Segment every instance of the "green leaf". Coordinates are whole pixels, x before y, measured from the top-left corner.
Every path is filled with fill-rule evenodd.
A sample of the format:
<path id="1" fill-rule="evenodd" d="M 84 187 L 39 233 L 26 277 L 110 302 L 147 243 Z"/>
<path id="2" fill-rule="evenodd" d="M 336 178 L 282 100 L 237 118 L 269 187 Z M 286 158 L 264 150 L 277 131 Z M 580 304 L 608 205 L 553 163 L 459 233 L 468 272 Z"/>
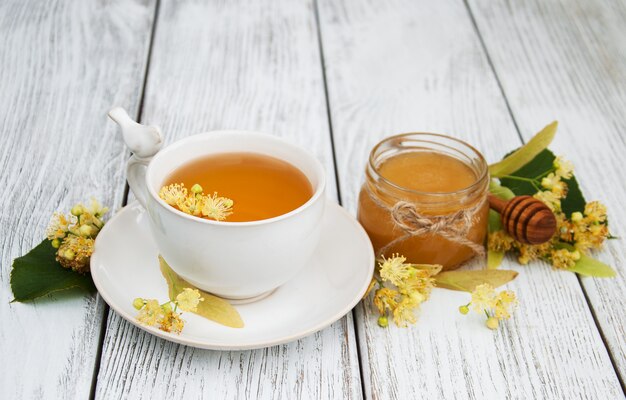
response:
<path id="1" fill-rule="evenodd" d="M 541 190 L 540 181 L 537 179 L 549 171 L 553 169 L 553 163 L 556 157 L 550 150 L 544 149 L 526 164 L 520 168 L 500 178 L 501 185 L 507 187 L 516 195 L 533 195 Z"/>
<path id="2" fill-rule="evenodd" d="M 488 232 L 491 233 L 498 231 L 502 229 L 501 215 L 496 211 L 490 208 L 488 219 Z M 487 257 L 487 269 L 497 269 L 500 265 L 504 257 L 505 253 L 488 250 Z"/>
<path id="3" fill-rule="evenodd" d="M 563 180 L 568 186 L 568 192 L 566 198 L 561 201 L 562 210 L 568 218 L 575 212 L 583 212 L 586 204 L 586 201 L 581 191 L 578 183 L 575 176 L 572 176 L 572 178 Z"/>
<path id="4" fill-rule="evenodd" d="M 517 277 L 518 273 L 510 270 L 486 269 L 482 270 L 458 271 L 448 271 L 438 274 L 435 278 L 437 287 L 453 290 L 472 292 L 476 286 L 487 283 L 495 288 L 504 285 Z"/>
<path id="5" fill-rule="evenodd" d="M 523 146 L 506 157 L 501 161 L 489 166 L 489 172 L 492 177 L 500 177 L 508 175 L 521 168 L 532 160 L 543 150 L 547 148 L 553 139 L 556 133 L 558 122 L 555 121 L 545 127 Z"/>
<path id="6" fill-rule="evenodd" d="M 581 275 L 600 278 L 608 278 L 616 276 L 616 271 L 606 264 L 605 264 L 598 260 L 592 258 L 582 254 L 580 258 L 572 268 L 568 269 L 570 271 L 575 272 Z"/>
<path id="7" fill-rule="evenodd" d="M 495 179 L 491 179 L 489 185 L 489 189 L 490 193 L 504 200 L 508 200 L 512 199 L 516 194 L 508 188 L 502 185 Z"/>
<path id="8" fill-rule="evenodd" d="M 605 264 L 600 261 L 587 256 L 583 254 L 581 254 L 580 258 L 575 265 L 567 270 L 586 276 L 601 278 L 608 278 L 616 276 L 616 271 L 606 264 Z M 574 251 L 575 247 L 568 243 L 559 242 L 554 246 L 559 249 L 564 248 L 570 251 Z"/>
<path id="9" fill-rule="evenodd" d="M 541 189 L 539 176 L 540 178 L 553 168 L 553 164 L 556 157 L 549 149 L 545 149 L 528 163 L 518 170 L 504 177 L 500 178 L 500 184 L 510 189 L 516 195 L 534 195 Z M 572 213 L 578 211 L 583 213 L 586 201 L 574 176 L 571 179 L 563 180 L 568 186 L 568 193 L 566 197 L 561 200 L 561 207 L 566 216 L 570 217 Z"/>
<path id="10" fill-rule="evenodd" d="M 225 326 L 236 328 L 242 328 L 244 323 L 236 309 L 227 301 L 199 289 L 178 276 L 161 256 L 159 256 L 160 269 L 168 285 L 169 297 L 171 301 L 175 301 L 177 295 L 182 292 L 184 288 L 198 289 L 204 299 L 198 305 L 197 309 L 194 313 L 205 318 Z"/>
<path id="11" fill-rule="evenodd" d="M 14 260 L 11 275 L 10 282 L 14 297 L 13 301 L 22 302 L 31 300 L 55 292 L 75 288 L 83 289 L 93 293 L 96 289 L 89 273 L 84 275 L 62 267 L 56 260 L 56 250 L 46 238 L 41 243 L 25 255 Z"/>
<path id="12" fill-rule="evenodd" d="M 502 225 L 501 216 L 498 212 L 492 209 L 489 210 L 488 219 L 488 229 L 489 233 L 498 231 L 502 229 Z"/>
<path id="13" fill-rule="evenodd" d="M 499 252 L 491 250 L 488 250 L 487 257 L 487 268 L 491 270 L 494 270 L 498 268 L 501 264 L 505 255 L 505 252 Z"/>

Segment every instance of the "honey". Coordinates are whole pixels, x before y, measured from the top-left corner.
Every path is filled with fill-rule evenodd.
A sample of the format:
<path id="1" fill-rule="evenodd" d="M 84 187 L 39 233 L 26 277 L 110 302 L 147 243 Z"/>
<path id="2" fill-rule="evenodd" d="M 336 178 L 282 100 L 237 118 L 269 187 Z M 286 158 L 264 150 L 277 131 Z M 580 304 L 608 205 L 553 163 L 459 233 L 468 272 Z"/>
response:
<path id="1" fill-rule="evenodd" d="M 405 256 L 408 262 L 415 263 L 440 264 L 445 269 L 454 269 L 474 256 L 484 252 L 484 242 L 487 230 L 488 204 L 486 200 L 488 184 L 487 166 L 481 154 L 465 143 L 443 135 L 427 134 L 404 134 L 385 139 L 372 150 L 366 173 L 366 179 L 359 196 L 358 219 L 367 232 L 378 255 L 391 256 L 394 252 Z"/>
<path id="2" fill-rule="evenodd" d="M 395 184 L 404 188 L 421 192 L 448 193 L 463 189 L 474 183 L 477 179 L 476 175 L 469 166 L 455 158 L 439 153 L 428 151 L 408 151 L 393 156 L 383 161 L 379 167 L 379 173 L 382 177 Z"/>

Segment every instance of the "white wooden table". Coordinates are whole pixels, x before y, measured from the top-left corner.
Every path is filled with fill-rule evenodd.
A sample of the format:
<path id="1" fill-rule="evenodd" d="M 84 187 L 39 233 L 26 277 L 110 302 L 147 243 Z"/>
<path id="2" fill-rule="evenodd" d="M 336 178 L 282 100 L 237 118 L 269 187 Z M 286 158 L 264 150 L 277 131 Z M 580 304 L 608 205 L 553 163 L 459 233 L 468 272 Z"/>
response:
<path id="1" fill-rule="evenodd" d="M 132 0 L 4 0 L 0 2 L 0 216 L 2 260 L 0 276 L 0 399 L 137 399 L 309 398 L 442 399 L 623 399 L 626 374 L 626 284 L 624 239 L 611 241 L 599 257 L 619 270 L 615 280 L 582 278 L 537 264 L 521 268 L 509 259 L 506 266 L 522 273 L 510 286 L 522 301 L 514 317 L 495 333 L 484 328 L 480 319 L 460 316 L 456 309 L 468 296 L 438 289 L 422 310 L 419 323 L 410 329 L 378 328 L 372 306 L 364 303 L 330 327 L 300 341 L 256 351 L 228 352 L 205 351 L 166 342 L 131 326 L 107 307 L 98 295 L 77 298 L 61 294 L 30 304 L 13 303 L 8 281 L 12 260 L 40 241 L 51 213 L 93 195 L 118 210 L 127 200 L 123 165 L 128 155 L 114 125 L 104 117 L 111 105 L 123 105 L 139 120 L 161 126 L 168 142 L 198 132 L 228 127 L 268 131 L 310 149 L 325 163 L 331 183 L 329 194 L 353 213 L 369 148 L 386 135 L 409 131 L 445 132 L 472 143 L 495 161 L 553 119 L 561 121 L 554 149 L 574 160 L 584 191 L 608 204 L 612 234 L 626 238 L 624 159 L 626 152 L 626 3 L 622 0 L 260 0 Z"/>

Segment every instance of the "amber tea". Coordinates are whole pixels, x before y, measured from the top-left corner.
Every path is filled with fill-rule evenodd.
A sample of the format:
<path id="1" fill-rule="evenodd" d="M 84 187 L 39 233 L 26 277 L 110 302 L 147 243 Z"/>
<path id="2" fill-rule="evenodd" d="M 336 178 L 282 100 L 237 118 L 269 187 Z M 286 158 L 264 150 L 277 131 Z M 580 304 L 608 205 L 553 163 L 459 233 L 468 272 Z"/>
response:
<path id="1" fill-rule="evenodd" d="M 174 170 L 167 178 L 163 184 L 183 183 L 189 189 L 195 184 L 199 184 L 207 194 L 217 193 L 234 201 L 233 213 L 226 218 L 226 222 L 240 222 L 261 220 L 271 218 L 285 214 L 299 207 L 308 201 L 313 193 L 313 188 L 307 177 L 299 169 L 287 162 L 277 158 L 257 153 L 238 152 L 208 155 L 191 161 Z"/>

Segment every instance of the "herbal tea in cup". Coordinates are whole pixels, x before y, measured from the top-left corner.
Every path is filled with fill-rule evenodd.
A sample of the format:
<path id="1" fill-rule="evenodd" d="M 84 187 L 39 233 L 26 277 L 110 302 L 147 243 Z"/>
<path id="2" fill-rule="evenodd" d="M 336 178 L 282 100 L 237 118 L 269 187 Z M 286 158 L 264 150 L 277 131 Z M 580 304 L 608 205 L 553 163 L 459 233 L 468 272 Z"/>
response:
<path id="1" fill-rule="evenodd" d="M 134 153 L 128 164 L 128 180 L 133 193 L 148 212 L 152 236 L 162 256 L 177 274 L 199 288 L 226 298 L 242 300 L 253 300 L 263 297 L 295 276 L 306 264 L 313 254 L 319 241 L 325 202 L 325 172 L 318 160 L 304 149 L 269 135 L 248 131 L 219 131 L 197 134 L 178 141 L 160 151 L 160 133 L 156 128 L 137 124 L 121 109 L 114 109 L 109 114 L 121 127 L 125 142 Z M 171 184 L 185 184 L 186 193 L 209 197 L 217 201 L 219 196 L 231 200 L 221 221 L 188 214 L 159 196 L 159 191 Z M 146 260 L 146 267 L 156 265 L 156 260 Z"/>
<path id="2" fill-rule="evenodd" d="M 189 161 L 172 172 L 165 180 L 165 186 L 181 184 L 189 190 L 196 185 L 208 194 L 215 193 L 222 197 L 232 200 L 232 206 L 228 216 L 222 219 L 226 222 L 235 222 L 256 221 L 280 216 L 296 209 L 308 201 L 313 194 L 313 188 L 305 174 L 296 167 L 283 160 L 263 154 L 246 152 L 233 152 L 205 156 Z M 184 202 L 172 202 L 172 206 L 186 213 Z"/>

